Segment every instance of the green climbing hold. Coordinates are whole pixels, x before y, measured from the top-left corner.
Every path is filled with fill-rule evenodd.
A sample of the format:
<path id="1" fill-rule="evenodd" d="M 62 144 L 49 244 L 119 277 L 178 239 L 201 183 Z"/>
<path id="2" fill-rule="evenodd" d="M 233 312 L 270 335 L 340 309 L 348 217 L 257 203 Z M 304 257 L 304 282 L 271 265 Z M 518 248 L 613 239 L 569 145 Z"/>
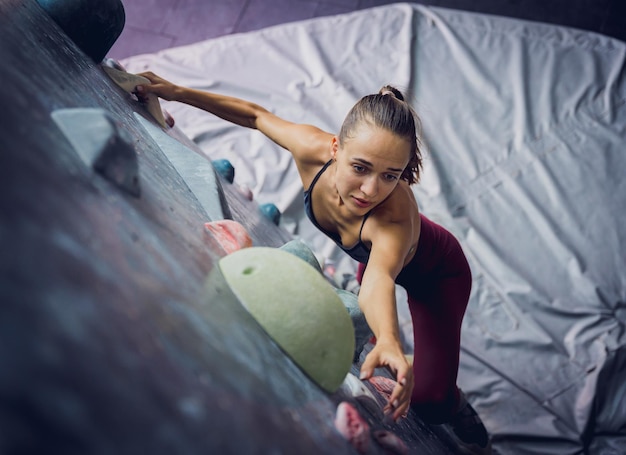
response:
<path id="1" fill-rule="evenodd" d="M 250 247 L 235 252 L 219 260 L 219 268 L 232 292 L 269 335 L 311 379 L 328 392 L 335 392 L 342 383 L 352 364 L 355 341 L 354 331 L 350 317 L 337 293 L 319 272 L 292 254 L 275 248 L 261 247 Z"/>

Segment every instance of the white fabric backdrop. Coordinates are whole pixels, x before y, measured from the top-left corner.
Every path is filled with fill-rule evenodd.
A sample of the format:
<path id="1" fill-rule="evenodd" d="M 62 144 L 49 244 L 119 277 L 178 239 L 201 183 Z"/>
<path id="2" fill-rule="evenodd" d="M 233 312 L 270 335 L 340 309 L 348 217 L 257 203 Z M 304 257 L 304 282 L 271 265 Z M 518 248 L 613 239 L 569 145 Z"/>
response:
<path id="1" fill-rule="evenodd" d="M 427 153 L 423 181 L 414 189 L 423 212 L 458 235 L 474 270 L 474 286 L 464 326 L 459 382 L 483 418 L 502 454 L 626 454 L 626 272 L 626 84 L 624 78 L 625 44 L 596 34 L 549 25 L 410 4 L 397 4 L 343 15 L 278 26 L 252 33 L 232 35 L 158 53 L 133 57 L 121 62 L 132 72 L 151 70 L 179 84 L 241 97 L 258 103 L 289 120 L 313 124 L 336 133 L 345 114 L 358 98 L 390 83 L 405 91 L 423 120 Z M 355 267 L 330 241 L 316 231 L 304 216 L 301 185 L 291 158 L 257 132 L 230 125 L 210 115 L 177 103 L 164 103 L 180 127 L 212 159 L 229 158 L 236 168 L 236 183 L 250 186 L 259 202 L 274 202 L 283 212 L 283 226 L 309 243 L 320 257 L 336 260 L 341 270 L 350 273 Z"/>

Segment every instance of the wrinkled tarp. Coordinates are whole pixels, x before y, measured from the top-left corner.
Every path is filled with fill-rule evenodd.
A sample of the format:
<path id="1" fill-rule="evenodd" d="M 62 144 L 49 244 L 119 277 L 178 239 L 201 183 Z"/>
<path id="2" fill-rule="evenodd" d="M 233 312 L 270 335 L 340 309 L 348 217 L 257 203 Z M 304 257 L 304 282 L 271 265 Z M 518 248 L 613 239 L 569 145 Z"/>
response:
<path id="1" fill-rule="evenodd" d="M 626 263 L 626 84 L 624 78 L 625 43 L 597 34 L 551 25 L 410 4 L 397 4 L 353 13 L 278 26 L 251 33 L 232 35 L 122 61 L 132 73 L 149 69 L 180 84 L 245 98 L 260 104 L 291 121 L 309 123 L 336 133 L 348 109 L 362 96 L 390 83 L 403 90 L 421 117 L 427 151 L 423 181 L 414 189 L 423 213 L 450 229 L 461 241 L 473 271 L 474 285 L 463 329 L 459 383 L 481 415 L 502 454 L 626 454 Z M 229 158 L 236 168 L 235 183 L 250 186 L 259 202 L 273 202 L 283 211 L 283 225 L 310 244 L 321 258 L 335 261 L 342 273 L 353 273 L 355 264 L 341 255 L 333 243 L 317 232 L 304 216 L 301 184 L 291 158 L 256 131 L 237 127 L 182 104 L 163 103 L 186 134 L 199 144 L 210 159 Z"/>

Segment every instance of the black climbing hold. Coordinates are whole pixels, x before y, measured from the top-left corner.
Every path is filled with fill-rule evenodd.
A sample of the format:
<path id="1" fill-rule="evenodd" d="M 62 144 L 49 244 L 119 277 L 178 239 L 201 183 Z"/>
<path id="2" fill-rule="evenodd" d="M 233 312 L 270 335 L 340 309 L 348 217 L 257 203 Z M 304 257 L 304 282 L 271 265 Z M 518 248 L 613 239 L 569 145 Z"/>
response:
<path id="1" fill-rule="evenodd" d="M 101 62 L 122 32 L 125 22 L 125 13 L 121 0 L 37 0 L 39 4 L 81 50 L 97 63 Z"/>

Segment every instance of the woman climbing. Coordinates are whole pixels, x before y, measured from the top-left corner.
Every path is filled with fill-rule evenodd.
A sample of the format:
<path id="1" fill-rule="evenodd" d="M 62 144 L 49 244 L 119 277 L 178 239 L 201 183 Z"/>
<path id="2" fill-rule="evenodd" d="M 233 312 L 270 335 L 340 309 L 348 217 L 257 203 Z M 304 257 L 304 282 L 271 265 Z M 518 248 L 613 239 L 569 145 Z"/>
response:
<path id="1" fill-rule="evenodd" d="M 304 189 L 305 210 L 313 224 L 360 264 L 357 277 L 361 285 L 357 300 L 377 341 L 361 366 L 361 379 L 369 379 L 377 367 L 387 367 L 395 374 L 397 383 L 385 408 L 396 420 L 407 415 L 410 406 L 425 422 L 436 424 L 446 423 L 460 446 L 470 453 L 490 453 L 489 437 L 480 419 L 457 386 L 461 325 L 471 290 L 471 271 L 459 243 L 450 233 L 421 214 L 410 185 L 418 182 L 422 160 L 418 117 L 398 89 L 386 85 L 379 93 L 363 97 L 350 109 L 337 136 L 313 126 L 288 122 L 256 104 L 236 98 L 178 86 L 150 72 L 143 74 L 152 84 L 137 87 L 137 96 L 142 99 L 151 92 L 166 100 L 181 102 L 209 112 L 225 120 L 246 127 L 257 129 L 293 155 Z M 412 367 L 407 361 L 401 346 L 395 296 L 395 283 L 406 288 L 414 333 L 414 352 Z"/>

